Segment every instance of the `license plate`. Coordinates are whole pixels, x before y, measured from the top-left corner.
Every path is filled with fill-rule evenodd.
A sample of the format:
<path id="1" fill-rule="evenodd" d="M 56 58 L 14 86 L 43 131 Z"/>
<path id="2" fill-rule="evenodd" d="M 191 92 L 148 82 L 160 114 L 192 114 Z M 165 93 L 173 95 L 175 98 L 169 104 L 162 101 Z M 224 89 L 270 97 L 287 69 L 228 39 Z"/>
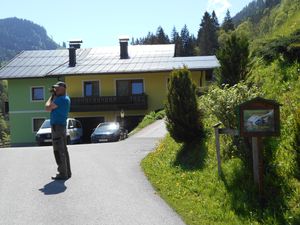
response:
<path id="1" fill-rule="evenodd" d="M 99 139 L 99 142 L 104 142 L 108 141 L 108 139 Z"/>
<path id="2" fill-rule="evenodd" d="M 50 139 L 45 139 L 44 142 L 52 142 L 52 140 Z"/>

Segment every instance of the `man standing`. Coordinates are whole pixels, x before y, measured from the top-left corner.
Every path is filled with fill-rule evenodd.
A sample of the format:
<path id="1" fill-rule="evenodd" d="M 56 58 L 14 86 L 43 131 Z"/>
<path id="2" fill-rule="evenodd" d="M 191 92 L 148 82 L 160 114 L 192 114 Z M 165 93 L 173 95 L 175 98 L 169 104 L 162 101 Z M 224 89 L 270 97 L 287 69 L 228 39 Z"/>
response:
<path id="1" fill-rule="evenodd" d="M 66 94 L 66 84 L 60 81 L 52 86 L 53 90 L 52 96 L 48 100 L 45 105 L 46 110 L 50 112 L 50 120 L 52 136 L 52 140 L 55 159 L 58 167 L 58 174 L 51 179 L 58 180 L 65 180 L 70 178 L 72 174 L 71 173 L 70 162 L 67 147 L 66 124 L 70 107 L 70 98 Z"/>

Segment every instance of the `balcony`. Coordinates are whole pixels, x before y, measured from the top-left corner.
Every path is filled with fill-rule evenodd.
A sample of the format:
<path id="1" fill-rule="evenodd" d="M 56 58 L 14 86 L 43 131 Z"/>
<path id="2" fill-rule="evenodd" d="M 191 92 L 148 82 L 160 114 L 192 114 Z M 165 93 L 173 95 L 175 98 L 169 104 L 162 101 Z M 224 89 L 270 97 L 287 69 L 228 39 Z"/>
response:
<path id="1" fill-rule="evenodd" d="M 142 95 L 122 96 L 105 96 L 83 97 L 71 97 L 71 106 L 70 110 L 71 112 L 104 111 L 114 111 L 123 109 L 126 110 L 144 110 L 148 108 L 147 95 L 143 94 Z"/>

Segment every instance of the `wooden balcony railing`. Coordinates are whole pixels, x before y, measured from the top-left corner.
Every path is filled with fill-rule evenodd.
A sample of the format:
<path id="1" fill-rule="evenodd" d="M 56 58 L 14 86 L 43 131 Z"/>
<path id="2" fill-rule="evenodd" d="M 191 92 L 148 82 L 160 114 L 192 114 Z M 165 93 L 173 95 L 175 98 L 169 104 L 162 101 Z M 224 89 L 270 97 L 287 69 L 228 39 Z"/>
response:
<path id="1" fill-rule="evenodd" d="M 125 110 L 141 110 L 146 109 L 148 108 L 147 95 L 143 94 L 142 95 L 120 96 L 104 96 L 82 97 L 71 97 L 71 107 L 70 111 L 73 112 L 77 112 L 98 111 L 112 111 L 124 109 Z"/>

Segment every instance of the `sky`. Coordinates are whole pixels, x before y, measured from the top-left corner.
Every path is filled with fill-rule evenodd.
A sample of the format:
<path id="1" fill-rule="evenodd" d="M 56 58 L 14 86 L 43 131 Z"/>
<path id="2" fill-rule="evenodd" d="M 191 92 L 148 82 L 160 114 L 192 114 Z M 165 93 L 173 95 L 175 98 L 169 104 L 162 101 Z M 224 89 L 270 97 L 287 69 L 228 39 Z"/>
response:
<path id="1" fill-rule="evenodd" d="M 125 34 L 131 38 L 138 38 L 146 36 L 150 32 L 155 33 L 159 25 L 163 28 L 166 34 L 170 35 L 174 25 L 179 33 L 185 23 L 191 34 L 197 35 L 203 15 L 206 10 L 211 13 L 214 9 L 221 24 L 228 8 L 232 17 L 249 3 L 253 0 L 152 0 L 150 1 L 134 0 L 121 1 L 113 0 L 28 0 L 24 1 L 20 0 L 0 0 L 0 19 L 11 17 L 15 17 L 30 20 L 42 26 L 47 30 L 47 33 L 58 45 L 73 39 L 80 39 L 84 41 L 82 47 L 88 48 L 90 47 L 111 46 L 118 45 L 118 37 Z"/>

